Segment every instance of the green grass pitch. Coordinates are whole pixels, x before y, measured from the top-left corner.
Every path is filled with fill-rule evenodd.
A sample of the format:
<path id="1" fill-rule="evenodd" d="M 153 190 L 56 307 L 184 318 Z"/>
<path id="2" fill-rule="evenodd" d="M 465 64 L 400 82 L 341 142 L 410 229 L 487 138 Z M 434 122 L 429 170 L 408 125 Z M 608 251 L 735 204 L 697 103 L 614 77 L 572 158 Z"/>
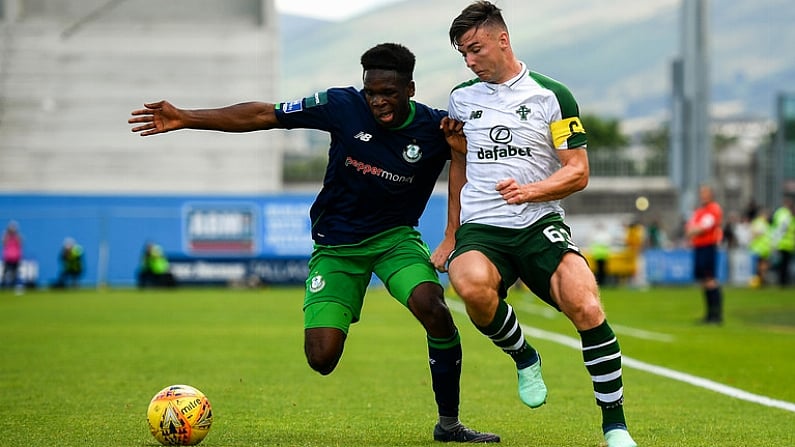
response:
<path id="1" fill-rule="evenodd" d="M 379 288 L 368 292 L 362 322 L 353 325 L 340 366 L 327 378 L 308 369 L 303 354 L 302 289 L 276 288 L 255 290 L 181 289 L 170 291 L 129 290 L 31 291 L 22 296 L 0 292 L 0 447 L 31 446 L 159 446 L 148 431 L 145 415 L 150 398 L 166 385 L 185 383 L 203 390 L 213 404 L 214 426 L 201 446 L 433 446 L 432 431 L 436 416 L 428 369 L 424 332 L 411 315 Z M 696 287 L 639 289 L 604 289 L 602 295 L 609 319 L 619 337 L 623 354 L 633 360 L 717 383 L 762 399 L 761 404 L 624 364 L 625 408 L 632 434 L 641 447 L 795 446 L 795 290 L 725 289 L 726 323 L 720 327 L 695 324 L 704 309 L 700 292 Z M 524 407 L 518 399 L 512 362 L 473 328 L 455 297 L 448 298 L 462 336 L 464 350 L 461 419 L 473 428 L 500 433 L 503 446 L 567 447 L 600 447 L 599 414 L 579 351 L 547 335 L 577 336 L 567 320 L 524 292 L 514 290 L 509 298 L 544 360 L 544 373 L 550 392 L 548 403 L 537 411 Z"/>

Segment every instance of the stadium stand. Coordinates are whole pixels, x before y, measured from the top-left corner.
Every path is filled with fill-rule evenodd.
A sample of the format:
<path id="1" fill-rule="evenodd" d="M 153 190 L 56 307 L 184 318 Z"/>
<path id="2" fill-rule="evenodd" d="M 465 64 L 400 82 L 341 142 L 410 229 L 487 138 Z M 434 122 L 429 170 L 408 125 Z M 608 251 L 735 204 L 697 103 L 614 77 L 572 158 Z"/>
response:
<path id="1" fill-rule="evenodd" d="M 165 98 L 182 107 L 214 107 L 252 99 L 275 100 L 278 48 L 277 23 L 273 0 L 135 0 L 67 0 L 56 2 L 41 0 L 0 0 L 0 191 L 102 193 L 252 193 L 274 191 L 281 187 L 281 136 L 275 132 L 231 136 L 208 132 L 188 132 L 159 136 L 145 142 L 131 132 L 126 122 L 130 111 L 146 102 Z"/>

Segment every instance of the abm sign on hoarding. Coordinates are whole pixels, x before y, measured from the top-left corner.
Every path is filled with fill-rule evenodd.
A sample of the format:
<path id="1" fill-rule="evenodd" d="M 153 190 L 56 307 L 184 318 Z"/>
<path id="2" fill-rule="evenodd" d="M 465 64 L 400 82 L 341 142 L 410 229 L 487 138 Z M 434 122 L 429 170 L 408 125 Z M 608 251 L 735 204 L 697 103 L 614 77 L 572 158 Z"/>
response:
<path id="1" fill-rule="evenodd" d="M 264 203 L 194 202 L 186 204 L 183 208 L 183 245 L 185 256 L 170 254 L 171 269 L 179 283 L 220 283 L 239 282 L 243 283 L 262 282 L 270 284 L 294 284 L 303 283 L 308 274 L 306 263 L 313 248 L 309 215 L 310 201 L 274 201 Z"/>

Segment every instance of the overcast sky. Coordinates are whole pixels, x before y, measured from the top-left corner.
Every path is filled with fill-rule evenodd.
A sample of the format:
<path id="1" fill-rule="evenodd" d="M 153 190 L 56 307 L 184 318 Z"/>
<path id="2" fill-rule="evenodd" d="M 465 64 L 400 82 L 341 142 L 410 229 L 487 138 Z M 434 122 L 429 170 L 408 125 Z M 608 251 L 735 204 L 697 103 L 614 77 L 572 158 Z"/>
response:
<path id="1" fill-rule="evenodd" d="M 365 12 L 380 5 L 397 2 L 401 0 L 336 0 L 332 1 L 326 0 L 275 0 L 277 10 L 281 13 L 285 13 L 301 15 L 329 20 L 339 20 L 346 19 Z"/>

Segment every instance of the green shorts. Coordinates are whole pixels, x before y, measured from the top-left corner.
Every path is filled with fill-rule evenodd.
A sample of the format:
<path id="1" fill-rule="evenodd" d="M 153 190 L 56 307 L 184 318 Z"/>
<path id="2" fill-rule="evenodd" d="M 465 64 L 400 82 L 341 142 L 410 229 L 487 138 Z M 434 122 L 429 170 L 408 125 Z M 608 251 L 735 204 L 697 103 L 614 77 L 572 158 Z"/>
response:
<path id="1" fill-rule="evenodd" d="M 526 229 L 512 229 L 480 224 L 468 223 L 461 226 L 456 234 L 456 247 L 450 260 L 468 251 L 474 250 L 482 253 L 497 267 L 502 279 L 499 291 L 500 297 L 505 298 L 509 287 L 519 278 L 526 284 L 531 291 L 544 301 L 559 310 L 550 293 L 550 279 L 566 253 L 573 252 L 582 255 L 579 248 L 571 241 L 569 228 L 559 214 L 549 214 Z"/>
<path id="2" fill-rule="evenodd" d="M 383 282 L 390 294 L 406 307 L 410 296 L 416 286 L 426 282 L 440 284 L 437 273 L 430 261 L 430 251 L 422 240 L 419 232 L 409 227 L 397 227 L 371 237 L 357 244 L 341 246 L 326 246 L 316 245 L 309 262 L 309 275 L 307 280 L 304 304 L 304 328 L 332 327 L 348 332 L 350 324 L 359 321 L 366 291 L 373 273 Z"/>

